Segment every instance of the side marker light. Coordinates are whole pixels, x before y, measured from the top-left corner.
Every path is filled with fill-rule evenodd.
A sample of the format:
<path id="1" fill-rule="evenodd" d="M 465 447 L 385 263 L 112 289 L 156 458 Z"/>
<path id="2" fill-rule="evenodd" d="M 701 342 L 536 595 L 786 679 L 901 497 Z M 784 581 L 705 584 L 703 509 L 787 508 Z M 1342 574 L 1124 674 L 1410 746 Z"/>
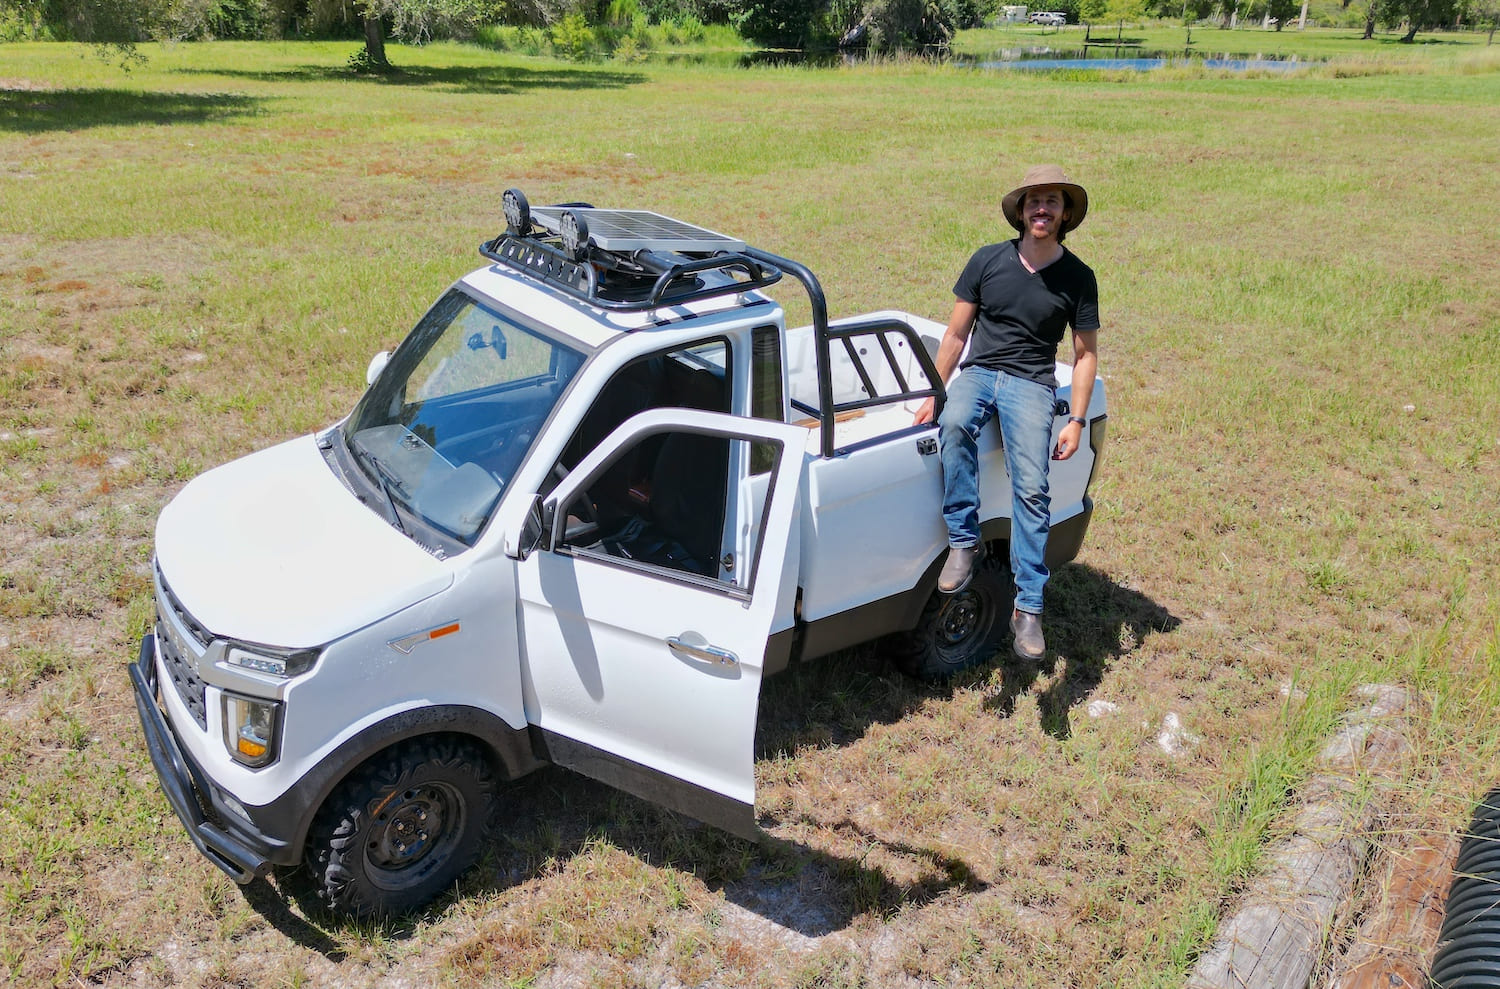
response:
<path id="1" fill-rule="evenodd" d="M 408 656 L 417 645 L 446 636 L 457 633 L 462 629 L 459 622 L 452 622 L 396 639 L 389 640 L 388 645 L 395 650 Z"/>

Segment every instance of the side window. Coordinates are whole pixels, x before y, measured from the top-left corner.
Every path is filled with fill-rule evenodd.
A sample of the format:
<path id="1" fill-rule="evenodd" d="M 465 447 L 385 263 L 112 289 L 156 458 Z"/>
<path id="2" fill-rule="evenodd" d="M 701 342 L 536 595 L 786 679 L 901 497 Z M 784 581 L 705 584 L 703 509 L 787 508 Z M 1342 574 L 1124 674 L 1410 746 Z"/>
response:
<path id="1" fill-rule="evenodd" d="M 720 580 L 730 493 L 729 474 L 731 443 L 741 442 L 682 430 L 654 434 L 622 449 L 604 470 L 568 504 L 559 507 L 558 517 L 566 526 L 560 545 L 584 555 L 599 554 Z M 620 464 L 631 464 L 635 480 L 615 490 Z M 735 576 L 725 572 L 723 581 L 732 584 Z"/>

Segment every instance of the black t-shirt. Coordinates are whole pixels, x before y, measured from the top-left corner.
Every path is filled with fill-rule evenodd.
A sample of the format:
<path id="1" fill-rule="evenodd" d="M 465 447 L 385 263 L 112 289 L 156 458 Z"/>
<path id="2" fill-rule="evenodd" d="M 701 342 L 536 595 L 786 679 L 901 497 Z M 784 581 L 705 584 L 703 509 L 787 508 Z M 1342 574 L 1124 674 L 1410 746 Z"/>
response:
<path id="1" fill-rule="evenodd" d="M 957 299 L 979 305 L 966 366 L 976 365 L 999 370 L 1055 387 L 1056 350 L 1070 324 L 1075 331 L 1089 332 L 1099 329 L 1097 280 L 1091 269 L 1067 249 L 1058 260 L 1034 273 L 1027 270 L 1018 254 L 1018 239 L 980 248 L 971 258 L 953 289 Z"/>

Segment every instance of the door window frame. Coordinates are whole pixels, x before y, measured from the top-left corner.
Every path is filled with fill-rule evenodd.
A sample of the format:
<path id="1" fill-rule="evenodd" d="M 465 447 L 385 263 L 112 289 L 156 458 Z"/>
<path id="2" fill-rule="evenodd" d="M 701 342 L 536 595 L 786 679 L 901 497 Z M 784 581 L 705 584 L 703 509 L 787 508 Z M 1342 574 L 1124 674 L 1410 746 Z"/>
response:
<path id="1" fill-rule="evenodd" d="M 770 497 L 793 452 L 784 450 L 785 443 L 746 434 L 734 425 L 748 418 L 673 406 L 648 410 L 627 419 L 580 461 L 542 502 L 548 533 L 539 549 L 714 592 L 746 602 L 753 597 L 769 524 Z M 753 559 L 737 566 L 728 580 L 675 569 L 644 561 L 614 555 L 603 549 L 566 543 L 564 508 L 588 489 L 631 445 L 655 435 L 683 432 L 727 438 L 733 444 L 769 443 L 785 451 L 775 460 L 776 467 L 755 477 L 766 477 L 767 493 L 761 504 L 753 539 Z M 750 480 L 748 450 L 731 448 L 724 489 L 726 498 L 724 532 L 741 521 L 743 508 L 737 495 L 742 481 Z M 724 421 L 724 425 L 690 421 L 701 417 Z M 735 511 L 731 519 L 728 499 L 735 492 Z"/>

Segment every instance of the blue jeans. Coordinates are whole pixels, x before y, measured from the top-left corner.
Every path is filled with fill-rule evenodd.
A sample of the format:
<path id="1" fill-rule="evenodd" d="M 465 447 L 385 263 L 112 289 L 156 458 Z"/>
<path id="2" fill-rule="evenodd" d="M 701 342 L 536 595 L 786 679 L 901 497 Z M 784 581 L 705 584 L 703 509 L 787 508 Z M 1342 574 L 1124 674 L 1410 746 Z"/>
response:
<path id="1" fill-rule="evenodd" d="M 1050 521 L 1050 499 L 1048 482 L 1055 400 L 1055 388 L 1003 372 L 979 367 L 965 368 L 949 390 L 939 424 L 940 452 L 944 481 L 943 510 L 951 547 L 971 547 L 980 541 L 979 515 L 978 436 L 992 415 L 998 418 L 1012 493 L 1010 564 L 1016 587 L 1015 608 L 1038 615 L 1043 611 L 1043 590 L 1049 575 L 1044 556 Z"/>

